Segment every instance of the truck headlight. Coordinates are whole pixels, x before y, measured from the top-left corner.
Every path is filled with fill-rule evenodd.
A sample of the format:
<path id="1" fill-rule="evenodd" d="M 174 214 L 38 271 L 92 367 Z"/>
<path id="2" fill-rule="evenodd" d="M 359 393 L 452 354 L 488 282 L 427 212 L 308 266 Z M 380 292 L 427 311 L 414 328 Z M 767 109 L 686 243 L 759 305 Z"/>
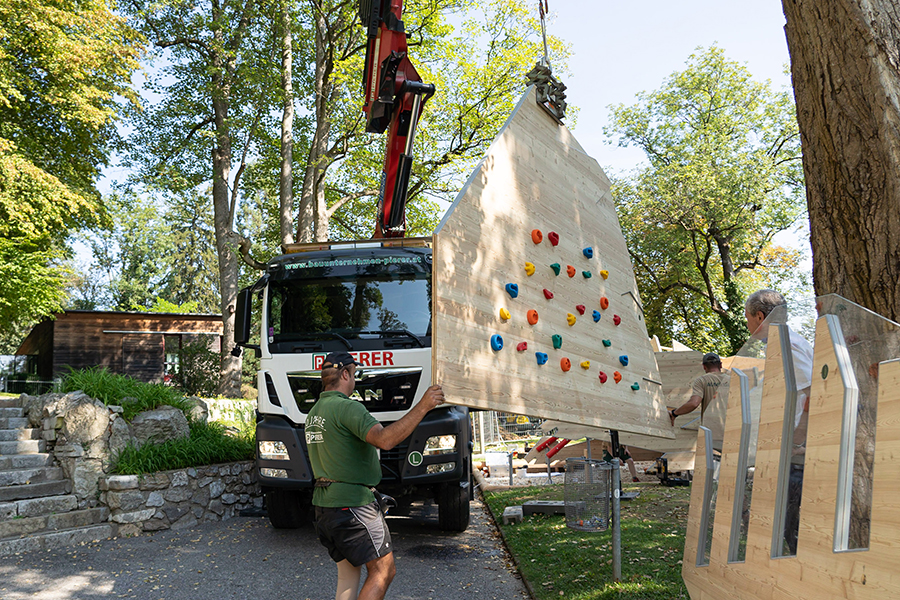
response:
<path id="1" fill-rule="evenodd" d="M 448 472 L 455 470 L 456 466 L 456 462 L 450 462 L 446 463 L 442 463 L 429 465 L 426 468 L 426 472 L 430 474 Z"/>
<path id="2" fill-rule="evenodd" d="M 289 460 L 289 455 L 286 445 L 280 441 L 259 441 L 258 446 L 260 458 L 264 460 Z"/>
<path id="3" fill-rule="evenodd" d="M 440 455 L 454 453 L 456 450 L 456 435 L 443 435 L 441 436 L 433 436 L 427 439 L 423 454 L 426 456 Z"/>
<path id="4" fill-rule="evenodd" d="M 260 474 L 265 477 L 276 478 L 288 478 L 288 472 L 284 469 L 260 468 Z"/>

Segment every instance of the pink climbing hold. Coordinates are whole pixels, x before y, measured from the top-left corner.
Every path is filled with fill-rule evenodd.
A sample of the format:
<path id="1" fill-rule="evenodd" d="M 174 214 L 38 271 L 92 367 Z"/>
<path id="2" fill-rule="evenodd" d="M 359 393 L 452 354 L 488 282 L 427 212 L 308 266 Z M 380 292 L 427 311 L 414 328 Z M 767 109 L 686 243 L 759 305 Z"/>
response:
<path id="1" fill-rule="evenodd" d="M 516 346 L 517 351 L 521 352 L 527 350 L 527 342 L 521 342 Z"/>
<path id="2" fill-rule="evenodd" d="M 554 294 L 550 291 L 546 289 L 543 289 L 543 293 L 546 299 L 552 299 L 554 296 Z"/>
<path id="3" fill-rule="evenodd" d="M 586 307 L 583 305 L 576 305 L 576 308 L 579 313 L 579 314 L 584 315 L 586 310 Z"/>
<path id="4" fill-rule="evenodd" d="M 551 243 L 553 246 L 557 246 L 559 242 L 559 235 L 555 232 L 552 231 L 547 234 L 548 239 Z"/>
<path id="5" fill-rule="evenodd" d="M 621 322 L 621 317 L 620 317 L 617 315 L 613 315 L 613 320 L 615 325 L 618 326 Z"/>

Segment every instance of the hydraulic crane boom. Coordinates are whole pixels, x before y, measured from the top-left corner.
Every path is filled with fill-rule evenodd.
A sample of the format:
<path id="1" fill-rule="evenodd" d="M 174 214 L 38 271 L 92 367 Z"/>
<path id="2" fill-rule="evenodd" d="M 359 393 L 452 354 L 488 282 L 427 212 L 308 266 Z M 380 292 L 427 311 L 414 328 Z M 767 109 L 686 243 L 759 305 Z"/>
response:
<path id="1" fill-rule="evenodd" d="M 403 0 L 359 0 L 359 18 L 367 30 L 368 42 L 363 80 L 365 92 L 364 112 L 367 116 L 367 132 L 382 133 L 389 130 L 376 217 L 375 238 L 403 237 L 406 229 L 405 209 L 412 162 L 412 148 L 418 120 L 425 102 L 435 91 L 434 85 L 424 83 L 407 56 L 407 38 L 402 20 Z"/>

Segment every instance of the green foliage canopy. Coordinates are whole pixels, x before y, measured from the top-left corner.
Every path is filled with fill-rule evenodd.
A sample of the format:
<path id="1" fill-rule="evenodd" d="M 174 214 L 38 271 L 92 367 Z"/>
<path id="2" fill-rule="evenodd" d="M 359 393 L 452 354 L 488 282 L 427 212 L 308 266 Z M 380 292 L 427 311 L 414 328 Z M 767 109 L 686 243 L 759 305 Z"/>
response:
<path id="1" fill-rule="evenodd" d="M 651 336 L 656 333 L 665 342 L 673 338 L 704 351 L 736 352 L 748 336 L 743 317 L 743 302 L 748 292 L 763 286 L 796 287 L 806 283 L 796 275 L 801 253 L 772 244 L 774 235 L 792 227 L 804 214 L 804 193 L 799 138 L 792 97 L 788 91 L 773 92 L 769 82 L 755 82 L 745 67 L 727 59 L 721 49 L 713 47 L 690 56 L 686 69 L 669 77 L 658 91 L 639 94 L 635 106 L 612 106 L 611 124 L 604 130 L 622 146 L 636 146 L 645 152 L 648 163 L 614 182 L 614 193 L 621 222 L 634 266 Z"/>

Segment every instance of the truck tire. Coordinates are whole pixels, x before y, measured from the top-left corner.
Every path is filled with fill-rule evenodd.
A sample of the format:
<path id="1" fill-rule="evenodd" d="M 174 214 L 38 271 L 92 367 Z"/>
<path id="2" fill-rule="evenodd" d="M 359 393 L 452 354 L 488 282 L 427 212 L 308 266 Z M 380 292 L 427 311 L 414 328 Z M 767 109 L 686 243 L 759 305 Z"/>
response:
<path id="1" fill-rule="evenodd" d="M 469 486 L 463 487 L 457 482 L 440 484 L 438 495 L 439 526 L 442 531 L 461 532 L 466 530 L 469 524 L 470 518 Z"/>
<path id="2" fill-rule="evenodd" d="M 269 521 L 275 529 L 294 529 L 302 527 L 309 522 L 309 510 L 308 495 L 298 490 L 273 489 L 266 491 L 265 498 Z"/>

